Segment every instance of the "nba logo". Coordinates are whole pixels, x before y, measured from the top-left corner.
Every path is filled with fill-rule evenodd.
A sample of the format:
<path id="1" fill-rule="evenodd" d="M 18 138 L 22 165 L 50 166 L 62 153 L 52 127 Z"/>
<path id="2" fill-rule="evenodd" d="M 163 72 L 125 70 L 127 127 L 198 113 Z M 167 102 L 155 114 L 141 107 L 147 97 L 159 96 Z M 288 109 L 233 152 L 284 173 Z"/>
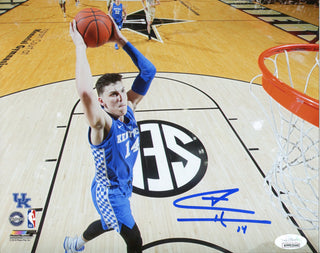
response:
<path id="1" fill-rule="evenodd" d="M 35 228 L 36 218 L 36 214 L 35 210 L 31 209 L 28 210 L 28 216 L 27 214 L 28 220 L 28 228 Z"/>

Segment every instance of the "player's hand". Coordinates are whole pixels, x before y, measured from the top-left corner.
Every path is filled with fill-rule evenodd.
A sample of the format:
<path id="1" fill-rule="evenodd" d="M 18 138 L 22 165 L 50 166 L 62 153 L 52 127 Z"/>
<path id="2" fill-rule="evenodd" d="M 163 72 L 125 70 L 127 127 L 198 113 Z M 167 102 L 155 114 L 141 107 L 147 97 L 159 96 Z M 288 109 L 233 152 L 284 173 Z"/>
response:
<path id="1" fill-rule="evenodd" d="M 70 35 L 76 47 L 81 46 L 87 47 L 81 35 L 78 31 L 76 26 L 76 22 L 74 19 L 70 24 Z"/>
<path id="2" fill-rule="evenodd" d="M 119 46 L 123 47 L 128 41 L 122 34 L 117 25 L 113 19 L 110 15 L 107 15 L 111 18 L 113 25 L 112 25 L 113 30 L 112 34 L 108 42 L 114 42 L 118 44 Z"/>

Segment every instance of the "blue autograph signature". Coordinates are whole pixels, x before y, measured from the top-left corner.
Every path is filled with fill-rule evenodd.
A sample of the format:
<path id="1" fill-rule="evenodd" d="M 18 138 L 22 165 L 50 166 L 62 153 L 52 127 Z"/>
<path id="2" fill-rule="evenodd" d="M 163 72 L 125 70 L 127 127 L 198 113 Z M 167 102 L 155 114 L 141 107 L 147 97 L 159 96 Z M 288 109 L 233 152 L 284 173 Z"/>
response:
<path id="1" fill-rule="evenodd" d="M 229 201 L 228 196 L 234 194 L 240 190 L 236 188 L 234 189 L 230 189 L 217 191 L 213 191 L 202 193 L 192 195 L 184 197 L 178 199 L 173 202 L 174 206 L 178 208 L 189 209 L 195 209 L 210 210 L 221 211 L 220 215 L 216 214 L 213 218 L 178 218 L 177 220 L 180 222 L 192 222 L 196 221 L 219 222 L 225 227 L 227 227 L 226 223 L 229 222 L 257 223 L 264 224 L 271 224 L 271 221 L 267 220 L 240 219 L 232 219 L 224 217 L 225 212 L 233 212 L 249 214 L 253 214 L 256 212 L 249 210 L 239 209 L 219 207 L 214 206 L 221 201 Z M 194 198 L 197 198 L 201 196 L 201 200 L 206 204 L 196 206 L 181 204 L 183 201 Z M 237 232 L 243 231 L 245 233 L 248 226 L 238 226 Z"/>

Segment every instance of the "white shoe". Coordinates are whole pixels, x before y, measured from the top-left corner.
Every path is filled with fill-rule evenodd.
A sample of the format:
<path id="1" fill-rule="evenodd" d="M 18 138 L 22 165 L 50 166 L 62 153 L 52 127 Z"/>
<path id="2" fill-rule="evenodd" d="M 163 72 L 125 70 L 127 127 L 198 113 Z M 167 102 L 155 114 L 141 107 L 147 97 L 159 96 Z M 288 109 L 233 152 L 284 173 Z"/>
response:
<path id="1" fill-rule="evenodd" d="M 78 237 L 73 238 L 69 237 L 65 237 L 65 239 L 63 245 L 65 252 L 66 253 L 71 253 L 80 252 L 84 250 L 84 246 L 83 246 L 79 249 L 76 248 L 77 243 L 77 239 Z"/>

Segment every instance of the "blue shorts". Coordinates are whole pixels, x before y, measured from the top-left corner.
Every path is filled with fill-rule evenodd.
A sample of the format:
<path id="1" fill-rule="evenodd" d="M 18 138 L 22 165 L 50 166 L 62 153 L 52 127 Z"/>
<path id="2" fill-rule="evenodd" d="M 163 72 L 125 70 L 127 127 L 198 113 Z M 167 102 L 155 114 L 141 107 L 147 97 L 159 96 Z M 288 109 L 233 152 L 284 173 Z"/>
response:
<path id="1" fill-rule="evenodd" d="M 91 189 L 92 199 L 96 209 L 101 217 L 101 222 L 104 230 L 113 229 L 120 233 L 123 224 L 129 228 L 132 229 L 135 223 L 131 210 L 129 198 L 131 195 L 131 191 L 125 193 L 118 188 L 105 188 L 98 185 L 95 178 L 92 183 Z M 100 196 L 99 192 L 103 194 L 103 200 L 99 200 Z"/>

